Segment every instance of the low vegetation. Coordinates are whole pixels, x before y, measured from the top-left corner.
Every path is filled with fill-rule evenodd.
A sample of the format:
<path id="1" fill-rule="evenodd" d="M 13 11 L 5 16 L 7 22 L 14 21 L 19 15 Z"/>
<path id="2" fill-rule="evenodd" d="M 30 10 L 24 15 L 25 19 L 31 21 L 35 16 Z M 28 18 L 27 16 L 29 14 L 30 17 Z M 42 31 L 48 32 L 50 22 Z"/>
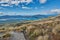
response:
<path id="1" fill-rule="evenodd" d="M 57 17 L 51 17 L 46 19 L 33 21 L 23 22 L 25 23 L 20 23 L 12 25 L 11 24 L 9 25 L 6 24 L 7 27 L 3 27 L 5 25 L 2 26 L 1 24 L 2 27 L 0 29 L 0 32 L 7 32 L 12 31 L 23 32 L 26 38 L 30 40 L 60 40 L 60 16 L 55 16 Z M 8 35 L 4 35 L 3 37 L 10 37 L 10 34 L 6 34 Z"/>

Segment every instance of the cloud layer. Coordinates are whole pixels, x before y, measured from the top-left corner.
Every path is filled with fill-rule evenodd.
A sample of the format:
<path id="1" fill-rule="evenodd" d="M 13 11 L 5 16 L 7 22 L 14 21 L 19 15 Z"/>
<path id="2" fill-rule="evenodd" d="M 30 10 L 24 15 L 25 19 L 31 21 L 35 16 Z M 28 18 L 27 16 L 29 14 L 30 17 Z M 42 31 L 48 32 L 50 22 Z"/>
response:
<path id="1" fill-rule="evenodd" d="M 30 2 L 33 2 L 33 0 L 1 0 L 0 2 L 1 6 L 11 6 L 13 4 L 15 4 L 17 7 L 19 3 L 24 3 L 25 1 L 28 5 Z M 47 0 L 39 0 L 40 3 L 43 4 L 47 2 Z"/>
<path id="2" fill-rule="evenodd" d="M 23 3 L 24 2 L 29 3 L 33 1 L 31 0 L 14 0 L 16 1 L 10 0 L 1 0 L 0 2 L 1 6 L 9 6 L 13 4 L 18 5 L 19 3 Z"/>

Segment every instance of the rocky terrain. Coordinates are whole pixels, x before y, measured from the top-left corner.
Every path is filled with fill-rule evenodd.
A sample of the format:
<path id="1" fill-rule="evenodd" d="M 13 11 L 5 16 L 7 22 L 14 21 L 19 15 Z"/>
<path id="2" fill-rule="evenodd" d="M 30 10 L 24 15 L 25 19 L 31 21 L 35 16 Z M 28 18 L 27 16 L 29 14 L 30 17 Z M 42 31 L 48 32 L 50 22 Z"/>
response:
<path id="1" fill-rule="evenodd" d="M 32 21 L 30 21 L 19 23 L 5 24 L 0 24 L 0 33 L 3 33 L 3 36 L 2 34 L 0 38 L 7 40 L 11 40 L 10 39 L 10 38 L 12 35 L 10 33 L 11 31 L 16 32 L 20 32 L 24 34 L 25 40 L 60 40 L 60 16 L 55 16 L 57 17 L 51 17 L 44 19 Z M 14 37 L 13 38 L 14 40 Z M 17 38 L 18 38 L 18 37 L 17 36 Z M 7 39 L 7 38 L 8 38 L 9 39 Z"/>

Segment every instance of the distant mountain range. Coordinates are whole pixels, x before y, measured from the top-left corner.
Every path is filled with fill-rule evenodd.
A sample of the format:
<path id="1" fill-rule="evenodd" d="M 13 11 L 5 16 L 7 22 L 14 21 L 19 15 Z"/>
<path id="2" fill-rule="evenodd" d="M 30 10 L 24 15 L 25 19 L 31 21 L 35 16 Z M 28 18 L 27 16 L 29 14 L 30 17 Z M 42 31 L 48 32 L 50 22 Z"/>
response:
<path id="1" fill-rule="evenodd" d="M 0 16 L 0 19 L 7 19 L 18 18 L 40 18 L 38 19 L 42 18 L 46 18 L 50 16 L 55 16 L 53 15 L 35 15 L 29 16 L 31 15 L 27 16 L 29 15 L 22 16 L 24 15 L 3 15 L 5 16 Z"/>
<path id="2" fill-rule="evenodd" d="M 34 15 L 30 16 L 24 15 L 26 16 L 18 15 L 3 15 L 5 16 L 0 16 L 0 23 L 3 22 L 14 22 L 19 21 L 17 22 L 21 21 L 25 21 L 32 20 L 36 20 L 44 18 L 48 18 L 50 16 L 57 16 L 55 15 Z"/>

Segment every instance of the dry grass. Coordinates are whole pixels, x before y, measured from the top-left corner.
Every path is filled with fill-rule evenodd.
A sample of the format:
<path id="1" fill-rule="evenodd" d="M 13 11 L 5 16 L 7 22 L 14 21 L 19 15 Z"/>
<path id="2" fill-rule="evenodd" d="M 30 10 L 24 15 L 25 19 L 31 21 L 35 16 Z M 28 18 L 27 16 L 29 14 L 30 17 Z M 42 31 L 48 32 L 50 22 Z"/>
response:
<path id="1" fill-rule="evenodd" d="M 48 18 L 43 20 L 31 21 L 26 22 L 28 23 L 24 22 L 26 23 L 20 23 L 15 25 L 15 27 L 13 24 L 13 27 L 4 28 L 0 28 L 0 32 L 4 32 L 5 31 L 6 33 L 7 29 L 9 31 L 16 31 L 20 32 L 21 31 L 25 31 L 27 33 L 25 33 L 27 37 L 31 40 L 60 40 L 60 16 L 58 16 L 56 17 Z M 11 26 L 12 26 L 12 25 L 11 24 Z"/>

